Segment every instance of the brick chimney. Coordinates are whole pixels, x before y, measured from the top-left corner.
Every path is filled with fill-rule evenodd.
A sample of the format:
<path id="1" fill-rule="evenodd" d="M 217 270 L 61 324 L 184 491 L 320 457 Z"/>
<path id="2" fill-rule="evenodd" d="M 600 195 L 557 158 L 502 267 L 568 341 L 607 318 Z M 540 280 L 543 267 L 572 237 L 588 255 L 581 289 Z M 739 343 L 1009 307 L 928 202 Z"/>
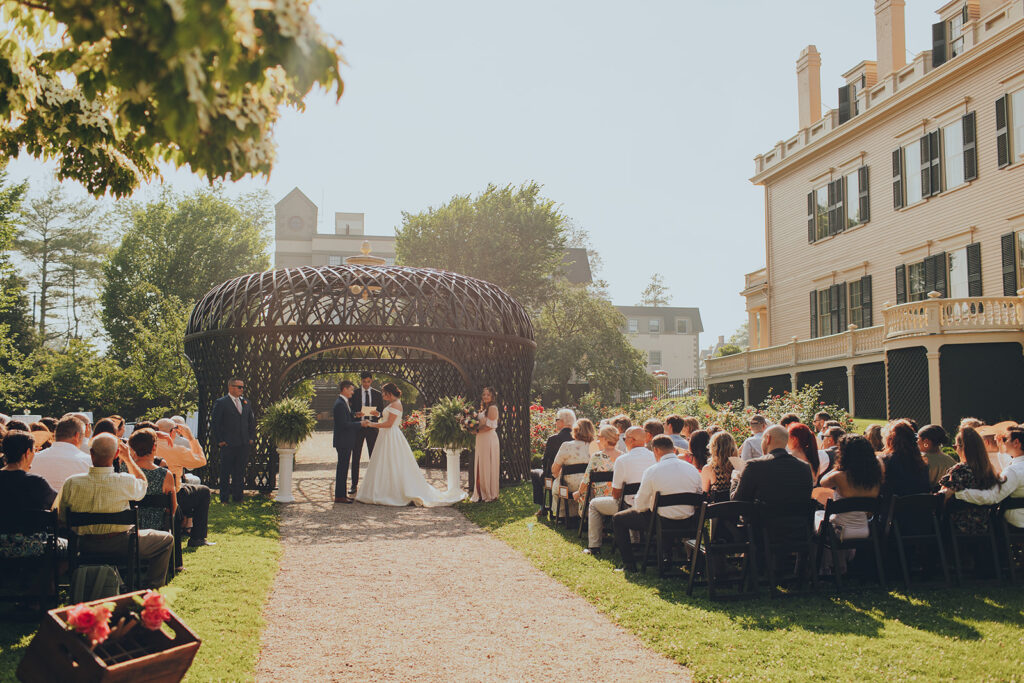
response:
<path id="1" fill-rule="evenodd" d="M 801 52 L 797 62 L 799 122 L 799 129 L 804 129 L 821 119 L 821 93 L 820 76 L 821 58 L 819 53 L 814 45 L 810 45 Z"/>
<path id="2" fill-rule="evenodd" d="M 906 65 L 905 24 L 905 0 L 875 0 L 877 68 L 878 79 L 882 80 Z"/>

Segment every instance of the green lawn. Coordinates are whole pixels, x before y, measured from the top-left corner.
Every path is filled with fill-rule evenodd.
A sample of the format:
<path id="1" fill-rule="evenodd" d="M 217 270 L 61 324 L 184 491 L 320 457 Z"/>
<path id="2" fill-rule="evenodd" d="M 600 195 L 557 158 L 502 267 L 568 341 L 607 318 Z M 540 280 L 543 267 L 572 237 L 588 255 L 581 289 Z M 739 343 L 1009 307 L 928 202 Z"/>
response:
<path id="1" fill-rule="evenodd" d="M 887 421 L 883 418 L 874 419 L 860 418 L 853 418 L 854 426 L 855 424 L 854 431 L 858 434 L 863 434 L 867 427 L 872 424 L 880 424 L 884 426 Z"/>
<path id="2" fill-rule="evenodd" d="M 1019 680 L 1024 674 L 1024 589 L 982 584 L 969 588 L 920 590 L 908 595 L 869 590 L 836 597 L 827 589 L 816 595 L 719 603 L 708 602 L 701 587 L 688 599 L 680 579 L 658 580 L 649 569 L 647 577 L 631 578 L 614 571 L 612 561 L 585 556 L 575 533 L 556 530 L 535 519 L 529 483 L 504 490 L 498 502 L 461 507 L 468 518 L 508 543 L 541 569 L 578 593 L 654 649 L 689 667 L 697 680 L 921 680 L 949 680 L 994 681 Z"/>
<path id="3" fill-rule="evenodd" d="M 222 505 L 215 500 L 211 503 L 210 540 L 216 542 L 217 546 L 185 551 L 185 570 L 161 591 L 168 599 L 170 606 L 203 641 L 186 681 L 253 681 L 263 623 L 261 613 L 278 567 L 279 553 L 277 505 L 265 497 L 247 497 L 244 503 L 237 505 Z M 2 621 L 0 625 L 0 681 L 14 681 L 14 671 L 39 622 L 13 623 Z"/>

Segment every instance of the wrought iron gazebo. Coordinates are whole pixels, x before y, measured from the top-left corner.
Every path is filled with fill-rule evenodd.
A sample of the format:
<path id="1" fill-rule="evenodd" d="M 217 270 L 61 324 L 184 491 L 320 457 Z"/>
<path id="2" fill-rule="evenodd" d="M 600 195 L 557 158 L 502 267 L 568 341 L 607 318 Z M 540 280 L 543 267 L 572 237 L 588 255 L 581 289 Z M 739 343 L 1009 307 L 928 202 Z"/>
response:
<path id="1" fill-rule="evenodd" d="M 521 305 L 494 284 L 446 271 L 398 266 L 351 265 L 283 268 L 234 278 L 212 289 L 195 307 L 186 330 L 185 351 L 195 371 L 199 390 L 199 439 L 206 447 L 215 478 L 219 467 L 219 454 L 208 446 L 212 401 L 225 393 L 227 380 L 236 375 L 246 381 L 246 394 L 257 417 L 297 383 L 318 375 L 366 370 L 401 378 L 417 387 L 428 405 L 443 396 L 463 395 L 475 401 L 484 385 L 493 385 L 499 393 L 502 482 L 523 481 L 529 471 L 529 391 L 535 351 L 531 321 Z M 278 459 L 269 442 L 260 435 L 246 471 L 246 488 L 274 489 Z"/>

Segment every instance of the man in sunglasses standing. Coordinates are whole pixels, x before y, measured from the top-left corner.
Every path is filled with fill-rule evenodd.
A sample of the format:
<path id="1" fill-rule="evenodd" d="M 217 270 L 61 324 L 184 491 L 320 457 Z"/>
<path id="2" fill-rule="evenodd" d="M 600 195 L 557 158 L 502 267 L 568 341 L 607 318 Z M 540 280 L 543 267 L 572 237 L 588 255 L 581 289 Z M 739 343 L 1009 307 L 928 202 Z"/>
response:
<path id="1" fill-rule="evenodd" d="M 237 502 L 241 502 L 243 495 L 245 470 L 249 454 L 255 439 L 256 422 L 250 405 L 243 396 L 245 385 L 243 379 L 233 378 L 228 381 L 228 394 L 214 402 L 211 429 L 213 442 L 218 445 L 220 453 L 220 501 L 225 504 L 230 498 Z"/>

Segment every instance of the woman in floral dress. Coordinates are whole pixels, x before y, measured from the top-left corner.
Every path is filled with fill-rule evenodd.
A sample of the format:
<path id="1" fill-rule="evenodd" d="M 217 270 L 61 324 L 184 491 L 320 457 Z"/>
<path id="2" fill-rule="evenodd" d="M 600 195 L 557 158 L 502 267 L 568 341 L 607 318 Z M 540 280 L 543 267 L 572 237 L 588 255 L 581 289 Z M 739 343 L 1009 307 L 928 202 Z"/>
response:
<path id="1" fill-rule="evenodd" d="M 619 433 L 617 428 L 608 424 L 599 430 L 598 439 L 601 449 L 592 454 L 579 488 L 573 495 L 578 504 L 582 505 L 586 498 L 587 489 L 590 484 L 590 472 L 611 472 L 614 461 L 622 452 L 616 447 L 619 439 Z M 611 482 L 601 482 L 595 485 L 593 497 L 611 496 Z"/>
<path id="2" fill-rule="evenodd" d="M 960 460 L 941 477 L 939 481 L 948 500 L 956 492 L 968 489 L 989 489 L 999 485 L 1002 479 L 993 469 L 985 448 L 983 439 L 973 427 L 962 427 L 955 438 L 955 448 Z M 984 506 L 951 513 L 951 519 L 957 532 L 962 534 L 979 535 L 987 534 L 989 529 L 989 511 Z"/>

